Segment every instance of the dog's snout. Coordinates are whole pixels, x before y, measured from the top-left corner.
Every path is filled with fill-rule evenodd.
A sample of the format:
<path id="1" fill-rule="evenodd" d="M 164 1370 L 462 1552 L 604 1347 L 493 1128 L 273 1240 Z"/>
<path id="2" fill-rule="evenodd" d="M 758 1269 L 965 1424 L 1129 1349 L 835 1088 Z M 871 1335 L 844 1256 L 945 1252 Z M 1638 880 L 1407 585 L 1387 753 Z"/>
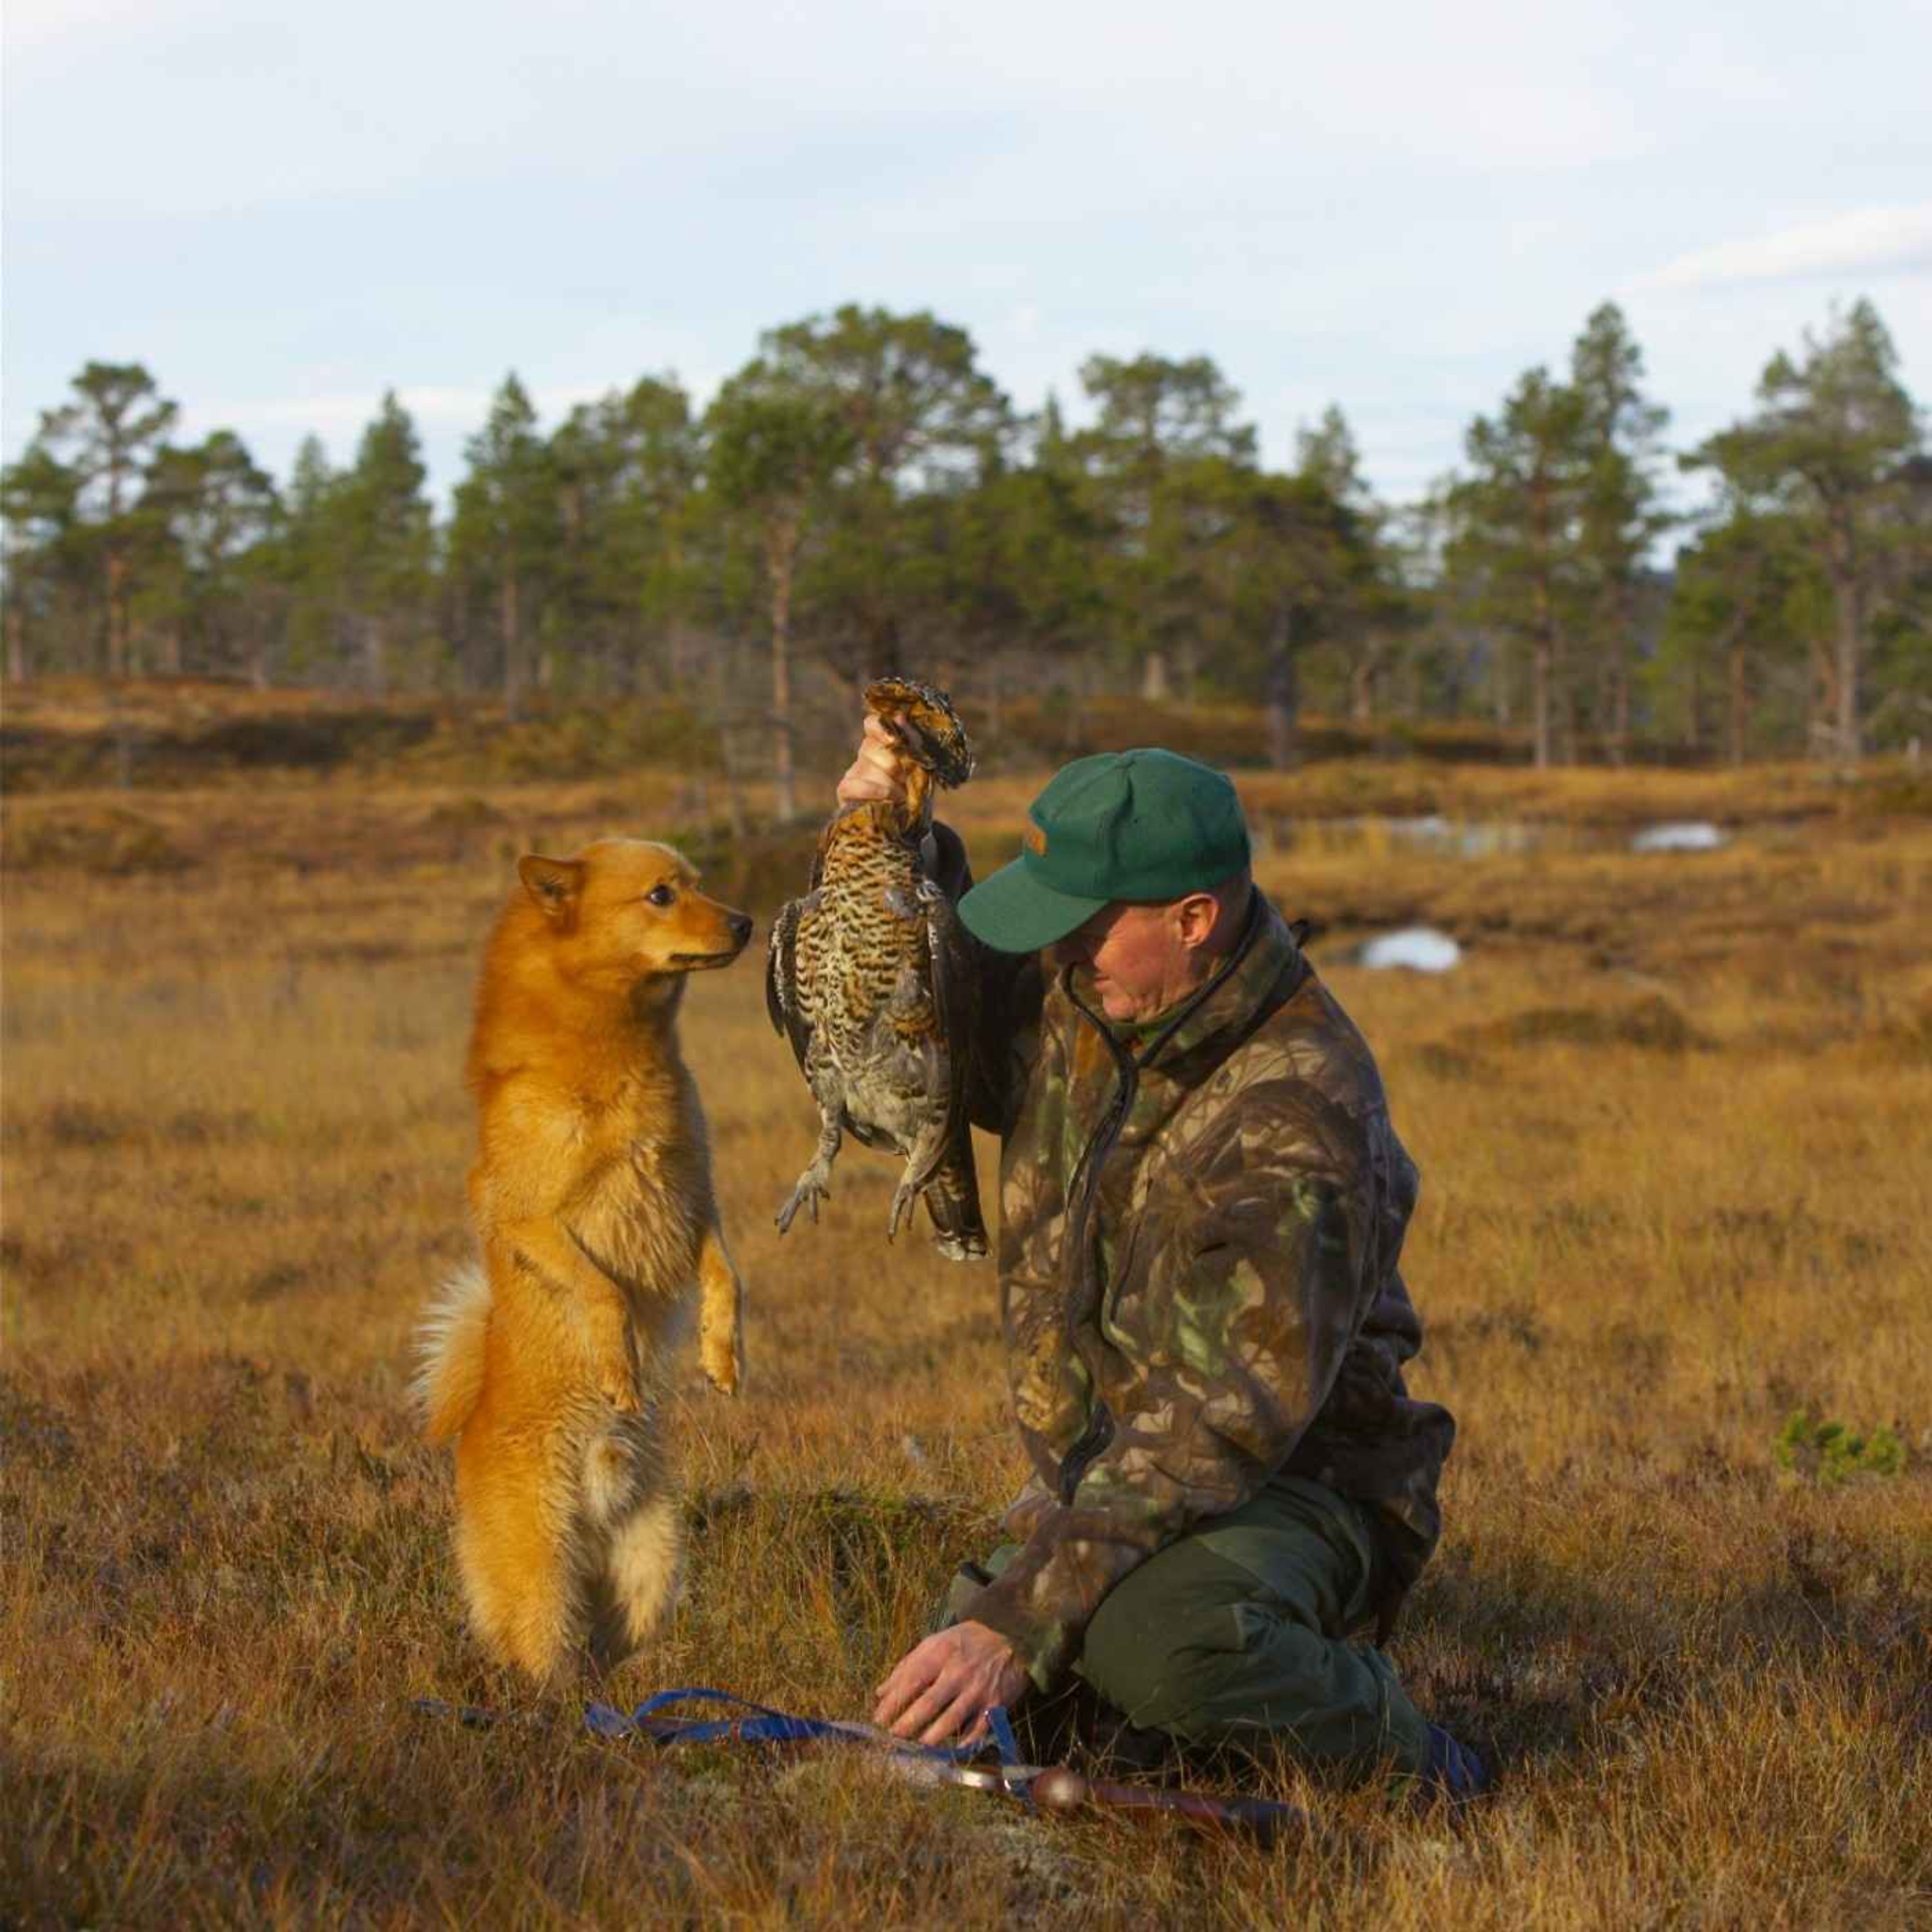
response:
<path id="1" fill-rule="evenodd" d="M 750 915 L 742 913 L 734 913 L 730 915 L 728 923 L 734 941 L 741 946 L 748 940 L 754 926 L 754 920 Z"/>

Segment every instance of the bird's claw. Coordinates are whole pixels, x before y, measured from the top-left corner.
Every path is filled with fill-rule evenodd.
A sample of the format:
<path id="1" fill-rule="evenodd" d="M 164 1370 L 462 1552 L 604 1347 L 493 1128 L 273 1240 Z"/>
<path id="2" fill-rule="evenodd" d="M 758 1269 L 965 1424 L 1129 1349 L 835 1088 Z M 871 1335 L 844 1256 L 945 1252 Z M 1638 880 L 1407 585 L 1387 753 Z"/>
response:
<path id="1" fill-rule="evenodd" d="M 888 1241 L 895 1239 L 902 1220 L 911 1210 L 918 1196 L 916 1191 L 902 1183 L 896 1190 L 890 1210 L 887 1231 Z"/>
<path id="2" fill-rule="evenodd" d="M 819 1202 L 830 1196 L 829 1177 L 820 1175 L 814 1170 L 808 1170 L 800 1178 L 790 1197 L 776 1217 L 776 1226 L 781 1236 L 788 1232 L 801 1206 L 808 1210 L 813 1226 L 819 1225 Z"/>

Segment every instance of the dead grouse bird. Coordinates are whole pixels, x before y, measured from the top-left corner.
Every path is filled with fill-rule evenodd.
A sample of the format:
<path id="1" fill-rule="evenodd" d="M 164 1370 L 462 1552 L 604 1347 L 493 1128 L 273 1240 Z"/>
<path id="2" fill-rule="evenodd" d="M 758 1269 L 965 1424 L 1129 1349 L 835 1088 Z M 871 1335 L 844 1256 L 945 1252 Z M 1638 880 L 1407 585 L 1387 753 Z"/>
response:
<path id="1" fill-rule="evenodd" d="M 814 1156 L 776 1220 L 782 1234 L 802 1206 L 816 1222 L 844 1133 L 904 1156 L 906 1168 L 890 1204 L 889 1239 L 922 1193 L 943 1253 L 952 1259 L 977 1259 L 988 1252 L 970 1145 L 965 1090 L 976 1004 L 976 979 L 968 940 L 940 888 L 926 874 L 921 844 L 931 825 L 934 788 L 957 786 L 970 776 L 974 762 L 964 729 L 946 694 L 912 680 L 889 677 L 867 686 L 866 705 L 890 730 L 899 750 L 905 802 L 867 802 L 841 808 L 820 835 L 808 895 L 786 905 L 771 928 L 766 984 L 768 1010 L 776 1029 L 788 1036 L 819 1108 L 823 1126 Z"/>

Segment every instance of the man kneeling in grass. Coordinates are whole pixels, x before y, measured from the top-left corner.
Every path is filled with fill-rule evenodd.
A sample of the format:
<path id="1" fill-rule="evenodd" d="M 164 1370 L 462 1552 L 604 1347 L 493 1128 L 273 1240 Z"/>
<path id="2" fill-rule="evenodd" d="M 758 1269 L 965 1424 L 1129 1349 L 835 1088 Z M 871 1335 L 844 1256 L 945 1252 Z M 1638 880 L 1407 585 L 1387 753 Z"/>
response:
<path id="1" fill-rule="evenodd" d="M 1479 1760 L 1418 1713 L 1381 1650 L 1346 1640 L 1372 1622 L 1380 1643 L 1439 1535 L 1436 1486 L 1455 1426 L 1443 1408 L 1408 1399 L 1401 1374 L 1420 1336 L 1397 1265 L 1418 1174 L 1394 1132 L 1373 1057 L 1250 875 L 1248 830 L 1226 777 L 1170 752 L 1144 749 L 1082 758 L 1061 770 L 1033 803 L 1021 858 L 974 887 L 956 834 L 937 826 L 938 872 L 984 953 L 978 1124 L 1003 1137 L 999 1287 L 1016 1418 L 1034 1473 L 1004 1519 L 1010 1540 L 955 1580 L 946 1624 L 904 1657 L 879 1689 L 877 1722 L 928 1744 L 980 1733 L 988 1707 L 1084 1686 L 1123 1720 L 1122 1738 L 1286 1751 L 1309 1764 L 1362 1774 L 1390 1764 L 1460 1797 L 1486 1781 Z M 894 752 L 886 730 L 870 718 L 858 757 L 838 787 L 844 804 L 896 796 Z"/>

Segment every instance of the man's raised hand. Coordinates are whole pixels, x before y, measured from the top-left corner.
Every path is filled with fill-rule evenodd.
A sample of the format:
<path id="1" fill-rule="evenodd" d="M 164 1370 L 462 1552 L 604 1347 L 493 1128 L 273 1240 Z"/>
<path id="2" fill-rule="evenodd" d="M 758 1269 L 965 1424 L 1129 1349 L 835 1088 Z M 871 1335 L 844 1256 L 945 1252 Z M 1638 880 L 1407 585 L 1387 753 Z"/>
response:
<path id="1" fill-rule="evenodd" d="M 842 806 L 876 802 L 904 802 L 906 789 L 899 770 L 899 752 L 887 727 L 877 716 L 868 713 L 864 720 L 863 735 L 854 762 L 838 782 L 836 796 Z"/>

